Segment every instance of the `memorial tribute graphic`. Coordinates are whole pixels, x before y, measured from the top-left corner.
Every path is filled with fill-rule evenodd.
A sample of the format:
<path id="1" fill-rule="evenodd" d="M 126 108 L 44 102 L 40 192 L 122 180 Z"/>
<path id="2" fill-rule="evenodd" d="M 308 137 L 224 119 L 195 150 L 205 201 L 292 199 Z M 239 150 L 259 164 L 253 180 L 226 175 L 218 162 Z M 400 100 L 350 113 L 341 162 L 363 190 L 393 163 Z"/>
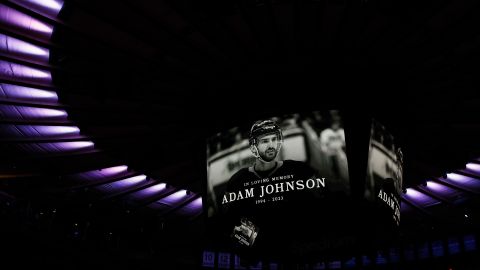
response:
<path id="1" fill-rule="evenodd" d="M 345 138 L 341 113 L 337 111 L 314 111 L 316 112 L 294 114 L 257 120 L 247 125 L 239 126 L 210 138 L 207 144 L 207 212 L 210 219 L 215 220 L 219 234 L 226 235 L 222 240 L 229 245 L 245 248 L 279 248 L 293 245 L 297 242 L 321 233 L 318 226 L 322 215 L 320 207 L 325 198 L 339 194 L 346 196 L 350 193 L 349 177 Z"/>

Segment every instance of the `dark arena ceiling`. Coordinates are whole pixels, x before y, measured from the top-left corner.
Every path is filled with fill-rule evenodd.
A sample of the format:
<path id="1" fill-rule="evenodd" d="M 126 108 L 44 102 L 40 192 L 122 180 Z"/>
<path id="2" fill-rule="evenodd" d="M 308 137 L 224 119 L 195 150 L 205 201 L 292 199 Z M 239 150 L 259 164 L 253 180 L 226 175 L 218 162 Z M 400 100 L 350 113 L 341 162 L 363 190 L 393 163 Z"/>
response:
<path id="1" fill-rule="evenodd" d="M 31 263 L 63 268 L 112 266 L 145 268 L 158 260 L 167 267 L 192 268 L 201 264 L 202 232 L 205 226 L 202 204 L 206 178 L 206 139 L 225 129 L 249 124 L 257 118 L 321 110 L 339 109 L 350 115 L 352 126 L 363 124 L 373 117 L 386 126 L 403 147 L 405 159 L 404 186 L 429 197 L 429 201 L 403 196 L 401 236 L 406 239 L 441 240 L 463 236 L 462 232 L 478 235 L 480 178 L 480 96 L 479 91 L 480 29 L 479 2 L 466 0 L 413 2 L 362 0 L 247 0 L 243 1 L 145 0 L 92 1 L 72 0 L 8 0 L 0 3 L 0 169 L 1 233 L 12 255 L 29 258 Z M 449 188 L 454 193 L 438 194 L 428 189 L 428 180 Z M 465 177 L 463 184 L 449 181 L 449 177 Z M 449 263 L 445 260 L 434 264 L 443 267 Z"/>

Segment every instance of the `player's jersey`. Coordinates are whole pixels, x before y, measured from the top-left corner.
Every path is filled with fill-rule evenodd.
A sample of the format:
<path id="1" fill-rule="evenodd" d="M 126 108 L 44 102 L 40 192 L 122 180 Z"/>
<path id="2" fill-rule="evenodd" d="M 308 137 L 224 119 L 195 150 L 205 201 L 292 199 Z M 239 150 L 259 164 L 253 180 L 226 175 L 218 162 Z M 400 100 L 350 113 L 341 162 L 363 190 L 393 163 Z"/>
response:
<path id="1" fill-rule="evenodd" d="M 310 210 L 315 209 L 315 202 L 322 197 L 328 184 L 326 179 L 316 175 L 314 170 L 305 163 L 297 161 L 287 160 L 282 162 L 278 162 L 275 168 L 266 172 L 257 172 L 251 167 L 241 169 L 231 177 L 221 203 L 223 209 L 232 223 L 237 224 L 242 218 L 246 218 L 258 227 L 258 244 L 271 243 L 273 239 L 289 239 L 288 234 L 297 233 L 305 225 L 313 224 L 312 221 L 319 218 Z"/>

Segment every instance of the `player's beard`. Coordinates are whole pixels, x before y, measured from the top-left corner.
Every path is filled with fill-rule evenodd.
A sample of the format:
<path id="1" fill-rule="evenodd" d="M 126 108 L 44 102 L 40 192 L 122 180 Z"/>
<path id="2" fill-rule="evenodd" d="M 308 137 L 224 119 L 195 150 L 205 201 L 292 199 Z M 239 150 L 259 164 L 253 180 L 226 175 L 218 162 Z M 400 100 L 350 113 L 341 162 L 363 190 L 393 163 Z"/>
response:
<path id="1" fill-rule="evenodd" d="M 274 160 L 276 158 L 277 154 L 277 150 L 274 148 L 268 148 L 265 152 L 261 153 L 259 153 L 260 157 L 266 162 L 270 162 Z"/>

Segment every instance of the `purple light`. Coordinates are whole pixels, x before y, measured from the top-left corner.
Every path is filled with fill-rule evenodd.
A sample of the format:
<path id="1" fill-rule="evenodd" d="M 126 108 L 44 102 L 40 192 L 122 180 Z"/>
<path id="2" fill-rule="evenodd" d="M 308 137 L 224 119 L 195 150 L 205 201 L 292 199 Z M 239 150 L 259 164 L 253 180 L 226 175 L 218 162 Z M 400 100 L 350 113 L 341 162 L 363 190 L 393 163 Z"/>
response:
<path id="1" fill-rule="evenodd" d="M 34 18 L 16 10 L 9 7 L 3 4 L 0 4 L 0 23 L 4 25 L 8 28 L 17 30 L 27 34 L 33 34 L 36 36 L 49 40 L 51 35 L 53 31 L 53 26 L 49 24 L 40 21 Z"/>
<path id="2" fill-rule="evenodd" d="M 407 188 L 406 191 L 405 195 L 408 195 L 410 197 L 420 196 L 423 194 L 411 188 Z"/>
<path id="3" fill-rule="evenodd" d="M 51 143 L 53 144 L 61 151 L 63 150 L 68 151 L 77 150 L 81 150 L 86 149 L 93 148 L 94 144 L 93 142 L 89 141 L 76 141 L 72 142 L 65 142 Z"/>
<path id="4" fill-rule="evenodd" d="M 164 191 L 166 188 L 166 184 L 164 183 L 160 183 L 142 190 L 136 193 L 136 195 L 141 196 L 149 196 L 154 194 L 157 193 Z"/>
<path id="5" fill-rule="evenodd" d="M 57 0 L 11 0 L 11 1 L 16 3 L 29 9 L 35 11 L 39 11 L 44 13 L 53 17 L 56 17 L 62 8 L 64 3 L 63 1 Z"/>
<path id="6" fill-rule="evenodd" d="M 49 57 L 49 50 L 18 39 L 2 34 L 0 34 L 0 52 L 27 60 L 33 60 L 41 62 L 48 63 Z"/>
<path id="7" fill-rule="evenodd" d="M 159 203 L 166 204 L 172 206 L 176 203 L 178 203 L 183 200 L 187 198 L 187 195 L 186 190 L 180 190 L 158 201 Z"/>
<path id="8" fill-rule="evenodd" d="M 463 184 L 467 183 L 470 178 L 469 177 L 454 173 L 450 173 L 448 174 L 447 175 L 447 179 L 459 183 Z"/>
<path id="9" fill-rule="evenodd" d="M 427 181 L 427 184 L 426 189 L 439 194 L 443 197 L 447 199 L 454 200 L 461 198 L 463 196 L 461 196 L 463 192 L 460 191 L 449 187 L 445 185 L 432 181 Z"/>
<path id="10" fill-rule="evenodd" d="M 200 213 L 202 210 L 202 198 L 200 197 L 190 202 L 176 211 L 176 214 L 183 216 L 193 216 Z M 184 198 L 191 198 L 191 196 L 188 196 Z M 164 203 L 164 202 L 159 201 L 159 202 Z"/>
<path id="11" fill-rule="evenodd" d="M 202 198 L 200 197 L 196 199 L 191 203 L 192 207 L 201 208 L 202 208 L 203 205 Z"/>
<path id="12" fill-rule="evenodd" d="M 74 142 L 67 142 L 45 143 L 22 143 L 18 144 L 19 150 L 28 153 L 54 153 L 71 152 L 90 149 L 93 149 L 94 144 L 90 141 L 76 141 Z"/>
<path id="13" fill-rule="evenodd" d="M 143 175 L 139 175 L 137 176 L 136 176 L 117 181 L 99 186 L 98 185 L 97 189 L 105 192 L 109 192 L 116 191 L 126 188 L 131 187 L 145 181 L 147 176 Z"/>
<path id="14" fill-rule="evenodd" d="M 154 196 L 159 195 L 172 189 L 173 188 L 167 188 L 166 184 L 164 183 L 160 183 L 153 186 L 140 190 L 129 195 L 127 196 L 131 199 L 135 201 L 142 200 Z"/>
<path id="15" fill-rule="evenodd" d="M 38 117 L 36 116 L 43 118 L 43 117 L 48 118 L 62 118 L 67 117 L 67 114 L 65 110 L 51 109 L 45 108 L 23 107 L 25 106 L 16 106 L 16 107 L 24 117 Z"/>
<path id="16" fill-rule="evenodd" d="M 466 167 L 467 169 L 472 171 L 476 173 L 480 173 L 480 164 L 474 163 L 469 163 L 465 165 L 467 166 Z"/>
<path id="17" fill-rule="evenodd" d="M 444 185 L 442 185 L 438 183 L 432 181 L 428 181 L 427 180 L 426 185 L 427 183 L 426 188 L 432 191 L 440 193 L 445 193 L 449 191 L 449 188 Z"/>
<path id="18" fill-rule="evenodd" d="M 50 84 L 52 79 L 51 76 L 51 72 L 46 70 L 42 70 L 10 62 L 2 60 L 0 60 L 0 77 L 15 80 L 19 79 L 37 82 L 46 83 Z"/>
<path id="19" fill-rule="evenodd" d="M 31 100 L 54 103 L 58 102 L 58 96 L 55 91 L 50 91 L 32 88 L 14 85 L 8 84 L 0 83 L 0 97 L 19 100 Z"/>
<path id="20" fill-rule="evenodd" d="M 434 205 L 439 203 L 441 202 L 431 197 L 412 188 L 407 188 L 407 191 L 405 195 L 404 193 L 404 197 L 413 201 L 419 205 L 423 207 L 426 207 Z"/>
<path id="21" fill-rule="evenodd" d="M 0 126 L 0 134 L 6 137 L 27 137 L 32 138 L 46 136 L 53 136 L 78 135 L 80 131 L 78 127 L 72 126 L 43 126 L 21 125 L 17 125 L 9 124 Z"/>
<path id="22" fill-rule="evenodd" d="M 133 185 L 146 180 L 146 175 L 141 175 L 137 176 L 129 178 L 115 182 L 112 184 L 117 184 L 123 187 Z"/>
<path id="23" fill-rule="evenodd" d="M 80 173 L 74 175 L 73 174 L 71 178 L 81 182 L 89 182 L 92 180 L 106 179 L 114 177 L 116 177 L 127 172 L 128 167 L 124 165 L 119 166 L 111 167 L 101 169 L 88 171 Z"/>
<path id="24" fill-rule="evenodd" d="M 445 181 L 451 182 L 451 183 L 477 190 L 478 192 L 480 189 L 480 180 L 470 177 L 454 173 L 449 173 L 446 178 Z"/>
<path id="25" fill-rule="evenodd" d="M 66 111 L 64 110 L 53 109 L 22 106 L 6 105 L 0 105 L 0 113 L 4 118 L 13 119 L 26 119 L 30 120 L 47 119 L 64 119 L 68 116 Z"/>
<path id="26" fill-rule="evenodd" d="M 410 212 L 413 210 L 411 206 L 406 203 L 402 201 L 400 206 L 401 212 L 401 213 L 405 213 Z"/>
<path id="27" fill-rule="evenodd" d="M 36 126 L 35 129 L 36 130 L 42 135 L 77 135 L 80 133 L 80 129 L 78 127 L 74 126 Z"/>
<path id="28" fill-rule="evenodd" d="M 198 213 L 202 210 L 202 198 L 200 197 L 189 203 L 183 207 L 181 209 L 177 210 L 177 214 L 182 215 L 194 215 Z"/>
<path id="29" fill-rule="evenodd" d="M 120 165 L 122 166 L 118 166 L 101 169 L 100 172 L 105 175 L 114 175 L 126 172 L 128 168 L 128 166 L 124 165 Z"/>

